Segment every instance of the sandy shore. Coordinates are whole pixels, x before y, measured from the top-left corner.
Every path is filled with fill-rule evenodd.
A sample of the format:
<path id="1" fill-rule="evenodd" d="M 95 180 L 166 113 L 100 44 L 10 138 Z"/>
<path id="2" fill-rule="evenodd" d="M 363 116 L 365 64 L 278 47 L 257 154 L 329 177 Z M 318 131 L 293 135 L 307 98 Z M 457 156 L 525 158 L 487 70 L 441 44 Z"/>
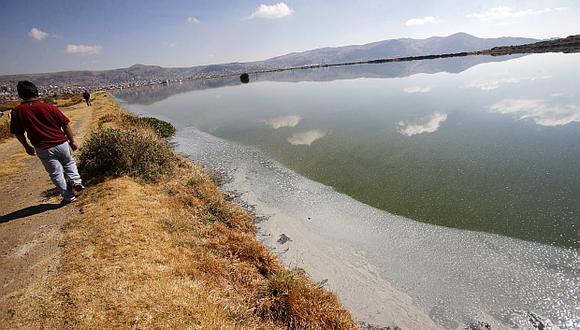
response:
<path id="1" fill-rule="evenodd" d="M 259 207 L 260 211 L 270 215 L 269 219 L 259 224 L 261 235 L 260 239 L 272 249 L 287 266 L 305 268 L 315 281 L 324 282 L 326 287 L 332 291 L 339 293 L 341 301 L 358 320 L 382 326 L 398 326 L 404 329 L 441 329 L 431 319 L 427 313 L 414 303 L 411 297 L 394 287 L 380 275 L 375 266 L 366 260 L 363 252 L 350 249 L 330 240 L 322 239 L 310 231 L 299 221 L 292 216 L 279 209 L 270 208 L 262 203 L 253 193 L 247 191 L 243 196 L 248 202 Z M 290 240 L 282 244 L 279 239 L 281 234 L 286 235 Z"/>

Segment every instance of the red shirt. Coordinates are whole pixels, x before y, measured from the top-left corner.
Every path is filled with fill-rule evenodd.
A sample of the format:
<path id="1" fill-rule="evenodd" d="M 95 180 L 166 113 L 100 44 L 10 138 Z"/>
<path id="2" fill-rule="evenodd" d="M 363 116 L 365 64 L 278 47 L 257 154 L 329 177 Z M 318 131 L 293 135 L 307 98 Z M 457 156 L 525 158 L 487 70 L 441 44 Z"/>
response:
<path id="1" fill-rule="evenodd" d="M 11 111 L 11 122 L 10 129 L 12 134 L 22 134 L 25 132 L 32 145 L 41 149 L 47 149 L 68 141 L 68 138 L 62 130 L 70 121 L 57 107 L 35 100 L 23 102 Z"/>

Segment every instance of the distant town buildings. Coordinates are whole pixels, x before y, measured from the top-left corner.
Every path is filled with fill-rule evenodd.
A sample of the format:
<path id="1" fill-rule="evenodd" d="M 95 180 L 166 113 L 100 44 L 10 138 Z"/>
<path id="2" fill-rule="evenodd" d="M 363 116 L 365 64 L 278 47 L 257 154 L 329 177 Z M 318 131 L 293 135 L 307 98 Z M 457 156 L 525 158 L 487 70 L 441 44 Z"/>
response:
<path id="1" fill-rule="evenodd" d="M 189 80 L 193 80 L 210 79 L 234 75 L 239 75 L 239 72 L 228 71 L 201 72 L 189 77 L 180 77 L 172 79 L 137 79 L 132 77 L 123 82 L 95 82 L 88 84 L 78 84 L 71 82 L 63 83 L 59 83 L 58 78 L 50 79 L 54 81 L 53 83 L 44 85 L 35 81 L 35 79 L 29 79 L 36 83 L 39 90 L 40 96 L 51 96 L 73 94 L 81 94 L 85 89 L 90 91 L 101 90 L 114 90 L 138 87 L 158 85 L 179 84 Z M 16 88 L 17 81 L 2 81 L 0 76 L 0 102 L 18 100 Z M 26 79 L 24 75 L 22 79 Z"/>
<path id="2" fill-rule="evenodd" d="M 189 80 L 195 80 L 210 79 L 235 75 L 245 72 L 245 67 L 242 71 L 223 68 L 213 71 L 210 70 L 198 72 L 192 75 L 176 74 L 173 78 L 169 79 L 165 78 L 161 79 L 149 78 L 153 75 L 143 74 L 135 76 L 126 73 L 125 81 L 117 82 L 120 80 L 117 76 L 116 82 L 104 81 L 104 82 L 99 79 L 88 80 L 92 82 L 83 81 L 80 72 L 78 77 L 79 82 L 75 82 L 76 79 L 69 77 L 64 81 L 60 80 L 58 73 L 54 73 L 54 77 L 42 77 L 43 81 L 51 81 L 47 85 L 37 81 L 32 76 L 29 80 L 33 82 L 37 85 L 40 96 L 52 96 L 72 94 L 81 94 L 85 89 L 90 91 L 101 90 L 113 90 L 137 87 L 160 85 L 179 84 Z M 12 81 L 13 77 L 5 77 L 4 81 L 0 76 L 0 102 L 19 100 L 16 90 L 17 79 Z M 256 70 L 264 70 L 269 68 L 267 67 L 255 66 L 250 69 Z M 19 79 L 27 79 L 25 75 L 20 75 Z"/>

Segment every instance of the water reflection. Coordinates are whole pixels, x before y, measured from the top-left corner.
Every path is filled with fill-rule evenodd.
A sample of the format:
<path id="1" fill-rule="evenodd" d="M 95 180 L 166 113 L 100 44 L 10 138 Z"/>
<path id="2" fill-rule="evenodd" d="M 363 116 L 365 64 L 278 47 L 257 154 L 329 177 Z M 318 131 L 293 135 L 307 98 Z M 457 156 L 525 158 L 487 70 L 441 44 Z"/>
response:
<path id="1" fill-rule="evenodd" d="M 252 82 L 265 81 L 290 81 L 294 82 L 305 81 L 330 81 L 344 79 L 406 77 L 421 73 L 426 73 L 430 74 L 442 72 L 459 73 L 481 64 L 486 63 L 507 61 L 516 58 L 522 57 L 522 55 L 511 55 L 509 56 L 477 56 L 457 58 L 438 59 L 427 61 L 400 62 L 396 63 L 358 65 L 339 67 L 304 70 L 298 70 L 252 75 Z M 178 84 L 171 84 L 167 86 L 151 86 L 114 91 L 114 95 L 127 102 L 133 104 L 150 105 L 168 98 L 174 95 L 196 90 L 200 90 L 237 85 L 241 84 L 239 75 L 225 78 L 189 81 Z"/>
<path id="2" fill-rule="evenodd" d="M 428 86 L 424 87 L 419 86 L 416 86 L 412 87 L 407 87 L 402 90 L 406 93 L 412 94 L 417 93 L 427 93 L 431 91 L 431 87 Z"/>
<path id="3" fill-rule="evenodd" d="M 411 136 L 426 133 L 432 133 L 438 130 L 441 124 L 447 120 L 447 113 L 436 113 L 428 117 L 423 118 L 413 121 L 400 121 L 398 124 L 399 128 L 398 129 L 399 133 L 406 136 Z"/>
<path id="4" fill-rule="evenodd" d="M 533 81 L 541 79 L 549 79 L 553 76 L 542 76 L 540 77 L 533 77 L 511 78 L 505 78 L 490 80 L 475 80 L 465 87 L 470 88 L 474 88 L 479 89 L 483 91 L 488 91 L 497 89 L 505 85 L 511 84 L 515 84 L 528 81 Z"/>
<path id="5" fill-rule="evenodd" d="M 296 115 L 291 115 L 289 116 L 283 116 L 274 118 L 267 120 L 263 121 L 268 125 L 270 126 L 274 129 L 277 129 L 285 127 L 294 127 L 298 125 L 302 118 L 300 116 Z"/>
<path id="6" fill-rule="evenodd" d="M 325 132 L 318 130 L 311 130 L 309 131 L 295 133 L 289 138 L 287 140 L 290 144 L 295 145 L 307 145 L 309 146 L 314 142 L 324 137 L 326 134 Z"/>
<path id="7" fill-rule="evenodd" d="M 580 122 L 580 106 L 573 104 L 550 104 L 543 100 L 535 99 L 505 99 L 490 106 L 489 111 L 493 113 L 515 115 L 519 120 L 532 119 L 536 124 L 544 126 L 557 126 L 566 125 L 575 122 Z"/>

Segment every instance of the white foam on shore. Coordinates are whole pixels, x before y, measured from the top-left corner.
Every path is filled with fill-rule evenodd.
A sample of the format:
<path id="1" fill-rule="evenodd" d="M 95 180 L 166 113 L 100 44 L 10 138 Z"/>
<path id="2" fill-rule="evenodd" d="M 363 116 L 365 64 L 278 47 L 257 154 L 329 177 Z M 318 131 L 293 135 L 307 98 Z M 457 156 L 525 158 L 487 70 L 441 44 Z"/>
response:
<path id="1" fill-rule="evenodd" d="M 459 328 L 465 322 L 480 320 L 490 323 L 494 329 L 526 325 L 516 323 L 521 312 L 533 312 L 548 318 L 560 328 L 573 329 L 579 324 L 575 309 L 578 298 L 578 251 L 528 242 L 492 234 L 453 229 L 418 222 L 390 214 L 359 202 L 328 187 L 294 173 L 255 149 L 226 141 L 192 128 L 179 129 L 175 141 L 179 144 L 178 150 L 211 168 L 228 172 L 234 180 L 225 186 L 225 190 L 236 190 L 242 193 L 242 199 L 255 206 L 258 214 L 269 216 L 268 220 L 260 224 L 259 237 L 277 254 L 286 265 L 304 268 L 316 280 L 328 279 L 327 288 L 337 293 L 343 303 L 359 320 L 381 325 L 397 325 L 405 329 Z M 282 233 L 292 240 L 282 245 L 276 241 Z"/>

